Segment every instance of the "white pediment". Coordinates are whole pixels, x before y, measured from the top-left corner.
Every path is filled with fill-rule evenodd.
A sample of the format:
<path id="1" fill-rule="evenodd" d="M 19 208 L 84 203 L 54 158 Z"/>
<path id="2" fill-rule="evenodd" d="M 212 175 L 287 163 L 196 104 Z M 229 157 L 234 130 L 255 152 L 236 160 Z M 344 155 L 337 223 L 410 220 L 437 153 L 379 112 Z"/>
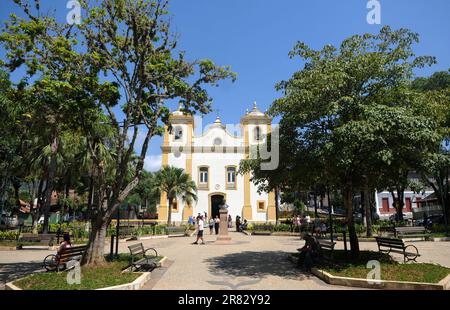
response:
<path id="1" fill-rule="evenodd" d="M 227 127 L 221 124 L 216 124 L 216 123 L 206 127 L 202 135 L 196 136 L 193 137 L 193 147 L 206 146 L 214 146 L 235 147 L 239 147 L 243 145 L 243 138 L 237 135 L 238 128 L 232 127 L 227 128 Z"/>

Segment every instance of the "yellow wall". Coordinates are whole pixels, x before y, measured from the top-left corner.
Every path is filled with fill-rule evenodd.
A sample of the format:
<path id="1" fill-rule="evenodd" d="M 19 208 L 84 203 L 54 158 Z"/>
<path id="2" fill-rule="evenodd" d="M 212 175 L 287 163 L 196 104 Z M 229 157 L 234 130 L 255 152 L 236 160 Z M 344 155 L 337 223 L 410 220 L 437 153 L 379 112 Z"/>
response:
<path id="1" fill-rule="evenodd" d="M 168 218 L 167 193 L 163 192 L 162 191 L 160 198 L 160 204 L 158 210 L 158 221 L 162 222 L 166 222 Z M 168 165 L 168 151 L 164 149 L 162 156 L 162 167 L 163 167 Z M 167 125 L 165 128 L 163 146 L 168 146 L 169 144 L 169 135 Z"/>
<path id="2" fill-rule="evenodd" d="M 243 183 L 244 191 L 244 204 L 242 212 L 242 218 L 248 220 L 252 220 L 252 209 L 251 205 L 250 188 L 250 174 L 245 172 L 244 177 L 244 185 Z M 247 159 L 249 155 L 249 135 L 248 126 L 244 124 L 243 128 L 244 134 L 244 138 L 245 158 Z"/>

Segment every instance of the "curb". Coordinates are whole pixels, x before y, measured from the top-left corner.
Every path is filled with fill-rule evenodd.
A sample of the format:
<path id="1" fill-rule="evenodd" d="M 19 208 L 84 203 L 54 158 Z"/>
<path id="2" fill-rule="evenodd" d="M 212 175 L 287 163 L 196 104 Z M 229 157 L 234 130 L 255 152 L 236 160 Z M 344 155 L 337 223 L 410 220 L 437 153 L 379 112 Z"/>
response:
<path id="1" fill-rule="evenodd" d="M 156 235 L 154 236 L 149 236 L 139 237 L 138 240 L 146 240 L 157 239 L 161 239 L 168 238 L 168 235 Z"/>
<path id="2" fill-rule="evenodd" d="M 327 283 L 331 285 L 336 285 L 354 287 L 366 288 L 373 289 L 396 290 L 450 290 L 450 274 L 445 277 L 444 279 L 437 283 L 408 282 L 396 281 L 380 280 L 373 282 L 363 279 L 344 277 L 334 276 L 322 270 L 316 268 L 312 268 L 311 272 L 317 277 Z"/>
<path id="3" fill-rule="evenodd" d="M 97 289 L 95 290 L 138 290 L 141 288 L 150 280 L 151 276 L 151 272 L 144 272 L 144 273 L 131 283 L 115 286 Z"/>
<path id="4" fill-rule="evenodd" d="M 16 247 L 8 247 L 2 246 L 1 248 L 0 246 L 0 251 L 15 251 L 19 249 Z"/>
<path id="5" fill-rule="evenodd" d="M 436 237 L 434 238 L 430 238 L 430 241 L 437 242 L 446 242 L 450 241 L 450 237 Z"/>
<path id="6" fill-rule="evenodd" d="M 115 286 L 102 288 L 95 290 L 138 290 L 144 286 L 151 278 L 151 272 L 145 272 L 135 280 L 133 282 Z M 15 281 L 9 282 L 5 284 L 5 290 L 23 290 L 12 283 L 20 279 L 16 279 Z"/>

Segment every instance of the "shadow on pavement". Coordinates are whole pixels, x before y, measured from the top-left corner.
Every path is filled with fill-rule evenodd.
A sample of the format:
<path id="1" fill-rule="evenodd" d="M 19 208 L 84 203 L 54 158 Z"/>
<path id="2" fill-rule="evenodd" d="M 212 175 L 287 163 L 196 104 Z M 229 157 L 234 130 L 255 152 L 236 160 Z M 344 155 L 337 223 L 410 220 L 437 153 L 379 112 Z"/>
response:
<path id="1" fill-rule="evenodd" d="M 302 280 L 303 279 L 309 278 L 309 275 L 296 268 L 294 264 L 289 260 L 290 252 L 282 252 L 266 251 L 262 252 L 244 251 L 245 252 L 227 254 L 222 256 L 207 259 L 206 262 L 210 264 L 209 271 L 213 274 L 224 274 L 237 277 L 256 277 L 261 278 L 269 275 L 282 277 L 288 279 Z"/>
<path id="2" fill-rule="evenodd" d="M 6 283 L 25 276 L 31 273 L 38 271 L 44 271 L 42 266 L 42 262 L 21 262 L 17 263 L 4 263 L 0 264 L 0 285 L 3 287 Z"/>

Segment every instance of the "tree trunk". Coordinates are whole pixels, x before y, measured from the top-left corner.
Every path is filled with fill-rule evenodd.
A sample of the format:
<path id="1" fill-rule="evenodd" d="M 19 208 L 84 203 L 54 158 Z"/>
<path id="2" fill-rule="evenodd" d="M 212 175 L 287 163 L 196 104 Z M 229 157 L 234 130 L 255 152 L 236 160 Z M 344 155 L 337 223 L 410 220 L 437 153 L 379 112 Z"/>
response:
<path id="1" fill-rule="evenodd" d="M 370 194 L 369 187 L 366 180 L 366 182 L 364 188 L 364 204 L 366 223 L 366 229 L 367 237 L 372 237 L 373 234 L 372 229 L 372 215 L 370 203 Z"/>
<path id="2" fill-rule="evenodd" d="M 349 235 L 351 251 L 351 255 L 353 259 L 359 257 L 359 245 L 357 236 L 354 224 L 353 213 L 353 195 L 352 186 L 351 182 L 347 182 L 347 183 L 343 191 L 343 198 L 344 206 L 347 210 L 346 219 Z"/>
<path id="3" fill-rule="evenodd" d="M 315 192 L 314 195 L 314 206 L 315 218 L 318 218 L 317 203 L 317 196 Z"/>
<path id="4" fill-rule="evenodd" d="M 13 187 L 14 191 L 14 197 L 17 205 L 20 206 L 20 193 L 19 195 L 21 184 L 16 180 L 12 182 Z"/>
<path id="5" fill-rule="evenodd" d="M 276 216 L 276 222 L 278 225 L 279 219 L 279 191 L 278 187 L 275 187 L 275 200 Z"/>
<path id="6" fill-rule="evenodd" d="M 42 200 L 44 180 L 42 178 L 39 182 L 37 193 L 37 202 L 35 208 L 36 209 L 30 209 L 32 217 L 32 233 L 37 235 L 38 231 L 38 222 L 41 215 Z"/>
<path id="7" fill-rule="evenodd" d="M 394 207 L 396 211 L 396 222 L 403 221 L 403 208 L 404 204 L 403 200 L 404 194 L 404 190 L 399 188 L 397 188 L 396 190 L 397 192 L 397 196 L 392 190 L 391 192 L 392 198 L 393 196 L 393 201 Z"/>
<path id="8" fill-rule="evenodd" d="M 172 210 L 173 198 L 169 198 L 168 200 L 169 204 L 168 209 L 168 216 L 167 225 L 170 226 L 171 226 L 172 212 Z"/>
<path id="9" fill-rule="evenodd" d="M 48 233 L 49 220 L 49 216 L 51 204 L 51 200 L 53 189 L 53 183 L 56 172 L 57 164 L 58 139 L 57 133 L 55 133 L 52 141 L 51 148 L 51 155 L 49 168 L 49 172 L 47 182 L 47 186 L 46 198 L 43 213 L 44 213 L 44 217 L 43 232 L 44 234 Z"/>
<path id="10" fill-rule="evenodd" d="M 91 222 L 92 226 L 92 231 L 91 231 L 87 249 L 82 259 L 82 265 L 88 264 L 91 265 L 97 265 L 101 264 L 105 262 L 104 251 L 105 244 L 107 232 L 108 227 L 110 220 L 109 221 L 104 218 L 99 216 L 97 221 L 94 220 Z"/>

